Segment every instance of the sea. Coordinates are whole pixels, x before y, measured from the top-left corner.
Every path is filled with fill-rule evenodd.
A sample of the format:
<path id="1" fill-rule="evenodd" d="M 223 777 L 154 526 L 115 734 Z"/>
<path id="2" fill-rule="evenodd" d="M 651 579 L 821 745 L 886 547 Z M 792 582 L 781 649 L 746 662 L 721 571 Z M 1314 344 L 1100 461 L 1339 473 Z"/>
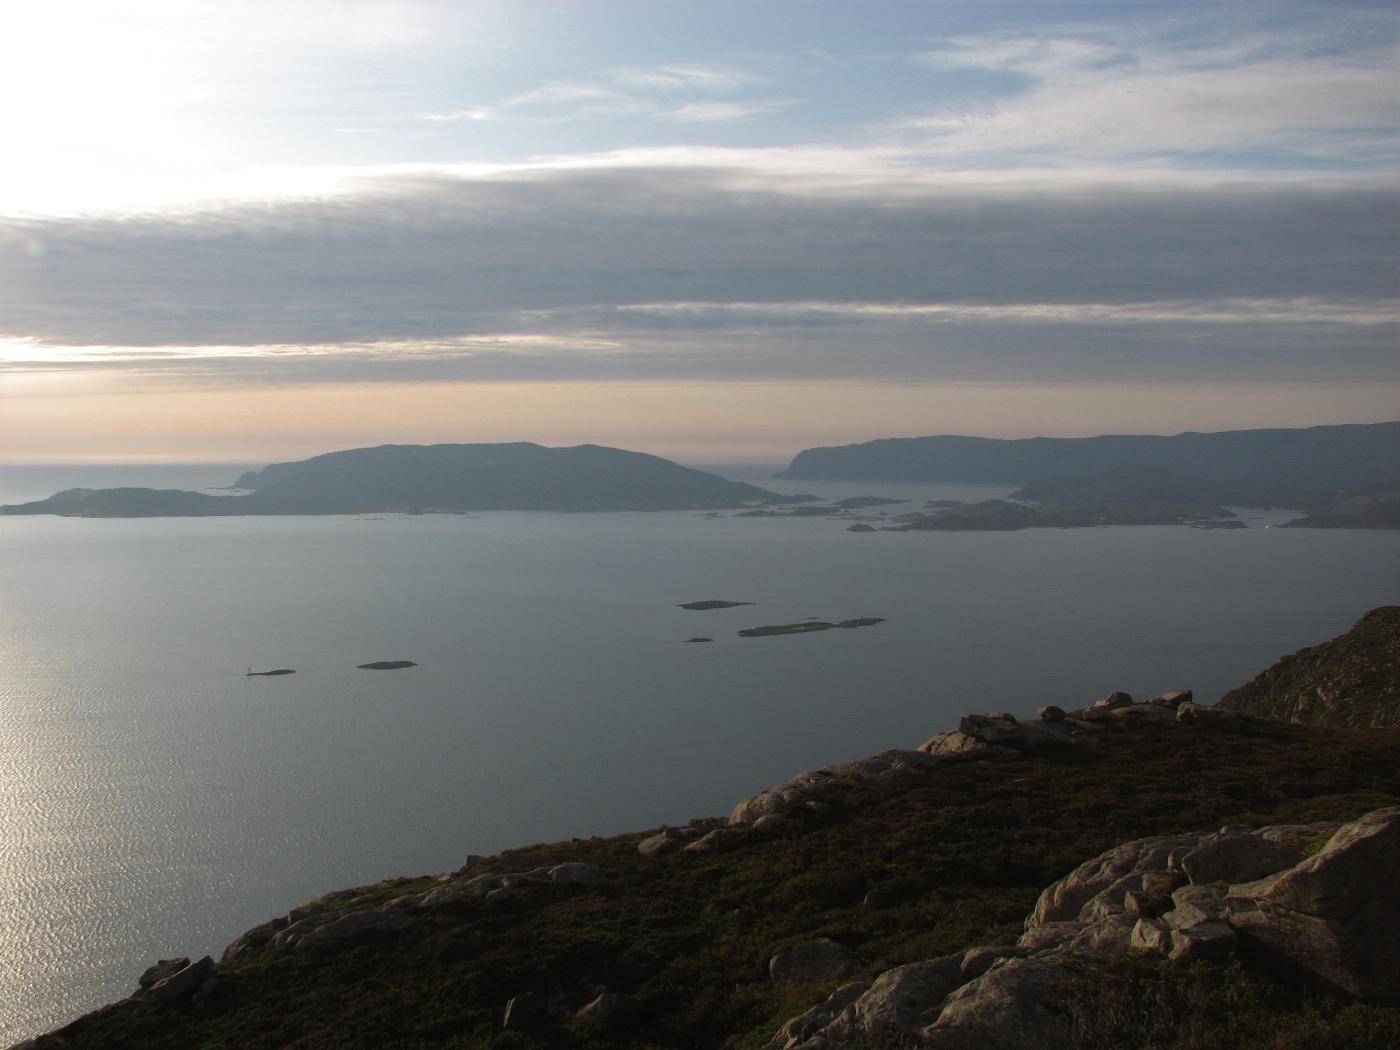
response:
<path id="1" fill-rule="evenodd" d="M 398 515 L 116 520 L 0 516 L 0 1046 L 49 1028 L 132 991 L 142 970 L 158 958 L 214 954 L 241 932 L 330 889 L 458 868 L 464 857 L 537 842 L 636 831 L 728 812 L 737 801 L 802 770 L 924 740 L 974 710 L 1032 715 L 1039 705 L 1081 706 L 1119 688 L 1141 697 L 1184 687 L 1210 702 L 1286 653 L 1341 633 L 1368 609 L 1400 599 L 1400 547 L 1393 532 L 1275 529 L 1288 512 L 1244 511 L 1247 530 L 1129 527 L 985 533 L 848 533 L 849 520 L 686 513 Z M 0 502 L 23 502 L 72 486 L 210 487 L 231 484 L 244 466 L 0 467 Z M 763 470 L 729 468 L 726 476 L 831 498 L 877 494 L 911 501 L 862 514 L 920 509 L 926 500 L 1002 496 L 1005 487 L 768 481 Z M 875 627 L 743 639 L 744 627 L 878 616 Z M 678 605 L 707 598 L 753 603 L 729 609 L 689 612 Z M 417 666 L 388 672 L 357 668 L 375 660 L 413 660 Z M 250 678 L 246 672 L 280 668 L 296 674 Z"/>

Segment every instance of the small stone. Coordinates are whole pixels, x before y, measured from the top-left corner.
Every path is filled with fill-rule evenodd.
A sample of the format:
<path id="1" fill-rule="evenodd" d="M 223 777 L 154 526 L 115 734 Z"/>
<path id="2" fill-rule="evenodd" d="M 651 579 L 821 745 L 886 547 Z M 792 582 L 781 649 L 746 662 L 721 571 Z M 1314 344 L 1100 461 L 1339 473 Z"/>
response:
<path id="1" fill-rule="evenodd" d="M 1242 883 L 1255 880 L 1293 866 L 1304 859 L 1304 853 L 1296 848 L 1246 833 L 1231 833 L 1223 832 L 1202 842 L 1197 848 L 1186 853 L 1181 859 L 1181 867 L 1192 883 L 1201 884 L 1213 882 Z"/>
<path id="2" fill-rule="evenodd" d="M 1172 907 L 1163 917 L 1167 924 L 1175 928 L 1192 926 L 1205 922 L 1222 920 L 1226 909 L 1225 893 L 1220 888 L 1210 885 L 1185 885 L 1172 893 Z"/>
<path id="3" fill-rule="evenodd" d="M 1142 877 L 1142 890 L 1150 895 L 1158 897 L 1170 897 L 1173 892 L 1187 882 L 1184 874 L 1178 871 L 1145 872 Z"/>
<path id="4" fill-rule="evenodd" d="M 1156 895 L 1140 890 L 1130 890 L 1125 893 L 1123 903 L 1123 909 L 1126 914 L 1136 917 L 1157 917 L 1169 908 L 1171 899 L 1163 895 Z"/>
<path id="5" fill-rule="evenodd" d="M 205 956 L 197 962 L 182 969 L 160 980 L 138 993 L 143 1001 L 158 1006 L 163 1006 L 191 997 L 204 982 L 213 976 L 215 965 L 211 957 Z"/>
<path id="6" fill-rule="evenodd" d="M 1207 921 L 1171 931 L 1169 957 L 1173 962 L 1188 963 L 1205 960 L 1218 962 L 1225 960 L 1236 947 L 1238 938 L 1234 930 L 1226 923 L 1217 921 Z"/>
<path id="7" fill-rule="evenodd" d="M 1066 712 L 1060 707 L 1056 705 L 1046 705 L 1038 708 L 1038 715 L 1043 721 L 1050 722 L 1061 722 L 1065 720 L 1066 716 Z"/>
<path id="8" fill-rule="evenodd" d="M 1129 950 L 1163 953 L 1169 950 L 1171 942 L 1169 930 L 1163 922 L 1149 918 L 1140 918 L 1134 926 L 1129 941 Z"/>
<path id="9" fill-rule="evenodd" d="M 1196 704 L 1192 702 L 1184 702 L 1175 707 L 1178 720 L 1185 723 L 1202 724 L 1226 724 L 1238 722 L 1240 717 L 1236 712 L 1225 710 L 1218 707 L 1210 707 Z"/>
<path id="10" fill-rule="evenodd" d="M 830 939 L 825 938 L 788 949 L 773 956 L 769 962 L 769 975 L 775 981 L 793 983 L 834 981 L 847 976 L 855 970 L 857 963 L 856 957 L 845 947 Z"/>
<path id="11" fill-rule="evenodd" d="M 591 1001 L 577 1012 L 576 1016 L 581 1019 L 592 1019 L 606 1023 L 614 1021 L 630 1013 L 635 1004 L 633 997 L 625 994 L 604 992 Z"/>
<path id="12" fill-rule="evenodd" d="M 548 877 L 550 881 L 557 883 L 580 883 L 593 881 L 605 876 L 605 870 L 596 865 L 578 862 L 571 862 L 557 865 L 548 869 Z"/>
<path id="13" fill-rule="evenodd" d="M 186 957 L 179 957 L 159 961 L 144 971 L 138 980 L 138 984 L 141 989 L 145 989 L 172 975 L 190 965 L 190 959 Z"/>
<path id="14" fill-rule="evenodd" d="M 717 828 L 684 846 L 684 851 L 695 853 L 724 852 L 743 845 L 747 837 L 746 833 L 735 828 Z"/>
<path id="15" fill-rule="evenodd" d="M 503 1017 L 503 1029 L 524 1030 L 535 1027 L 543 1019 L 545 1012 L 545 1004 L 541 997 L 531 992 L 524 992 L 507 1001 Z"/>
<path id="16" fill-rule="evenodd" d="M 1114 691 L 1104 698 L 1096 702 L 1093 707 L 1100 710 L 1109 710 L 1130 705 L 1133 701 L 1130 694 L 1120 691 Z"/>
<path id="17" fill-rule="evenodd" d="M 656 856 L 679 849 L 682 841 L 681 835 L 673 829 L 666 829 L 641 841 L 637 847 L 639 855 L 651 857 Z"/>
<path id="18" fill-rule="evenodd" d="M 1024 957 L 1032 953 L 1035 949 L 1027 946 L 1015 945 L 997 945 L 993 946 L 980 946 L 969 949 L 963 954 L 960 965 L 960 980 L 965 983 L 981 976 L 1003 959 Z"/>
<path id="19" fill-rule="evenodd" d="M 1193 694 L 1190 689 L 1165 692 L 1151 699 L 1150 704 L 1160 707 L 1176 708 L 1185 703 L 1192 702 Z"/>
<path id="20" fill-rule="evenodd" d="M 1159 722 L 1175 722 L 1176 718 L 1171 710 L 1146 704 L 1137 704 L 1114 709 L 1109 712 L 1110 717 L 1121 722 L 1133 722 L 1138 723 L 1150 721 Z"/>

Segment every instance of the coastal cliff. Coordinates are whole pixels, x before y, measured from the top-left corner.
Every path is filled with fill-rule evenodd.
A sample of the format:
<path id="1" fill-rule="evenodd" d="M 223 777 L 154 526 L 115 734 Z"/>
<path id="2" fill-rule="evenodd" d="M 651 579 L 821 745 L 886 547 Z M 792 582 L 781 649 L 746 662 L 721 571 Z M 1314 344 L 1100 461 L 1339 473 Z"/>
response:
<path id="1" fill-rule="evenodd" d="M 325 895 L 234 939 L 219 960 L 166 959 L 132 996 L 25 1045 L 32 1049 L 104 1047 L 711 1047 L 821 1050 L 926 1047 L 1384 1047 L 1400 1038 L 1400 985 L 1394 971 L 1400 921 L 1400 730 L 1303 727 L 1196 704 L 1185 690 L 1138 702 L 1118 691 L 1075 711 L 1044 706 L 1037 715 L 975 714 L 918 745 L 808 771 L 738 802 L 730 816 L 628 835 L 543 844 L 467 860 L 453 873 L 401 878 Z"/>

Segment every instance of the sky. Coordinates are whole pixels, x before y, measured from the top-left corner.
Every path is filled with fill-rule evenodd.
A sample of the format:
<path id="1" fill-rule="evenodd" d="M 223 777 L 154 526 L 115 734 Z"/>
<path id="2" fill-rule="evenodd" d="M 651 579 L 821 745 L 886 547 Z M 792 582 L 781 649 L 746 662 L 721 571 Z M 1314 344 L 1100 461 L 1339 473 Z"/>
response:
<path id="1" fill-rule="evenodd" d="M 265 462 L 384 442 L 499 441 L 612 444 L 695 462 L 784 462 L 801 448 L 905 435 L 1069 436 L 1382 421 L 1400 417 L 1399 10 L 1390 2 L 1153 3 L 769 0 L 49 0 L 0 12 L 0 462 Z"/>

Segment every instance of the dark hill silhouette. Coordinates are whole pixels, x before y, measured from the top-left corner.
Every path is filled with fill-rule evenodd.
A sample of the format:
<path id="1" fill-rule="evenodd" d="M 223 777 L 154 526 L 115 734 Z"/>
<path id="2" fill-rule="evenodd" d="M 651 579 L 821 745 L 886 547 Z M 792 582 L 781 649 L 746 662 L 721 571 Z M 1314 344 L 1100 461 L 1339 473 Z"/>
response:
<path id="1" fill-rule="evenodd" d="M 276 464 L 241 476 L 236 487 L 252 491 L 243 495 L 213 496 L 201 493 L 145 489 L 70 490 L 43 501 L 0 508 L 3 513 L 105 517 L 320 514 L 441 510 L 464 511 L 507 510 L 588 511 L 726 509 L 773 496 L 766 490 L 681 466 L 660 457 L 594 445 L 554 448 L 528 443 L 499 444 L 390 445 L 331 453 L 298 462 Z"/>
<path id="2" fill-rule="evenodd" d="M 1374 424 L 1180 434 L 1173 436 L 1113 435 L 1085 438 L 1038 438 L 1011 440 L 958 436 L 891 438 L 846 446 L 804 449 L 779 477 L 880 482 L 978 482 L 1020 484 L 1044 478 L 1074 478 L 1132 466 L 1159 468 L 1189 477 L 1227 483 L 1231 487 L 1216 498 L 1223 502 L 1303 507 L 1335 499 L 1351 490 L 1400 475 L 1400 421 Z"/>

